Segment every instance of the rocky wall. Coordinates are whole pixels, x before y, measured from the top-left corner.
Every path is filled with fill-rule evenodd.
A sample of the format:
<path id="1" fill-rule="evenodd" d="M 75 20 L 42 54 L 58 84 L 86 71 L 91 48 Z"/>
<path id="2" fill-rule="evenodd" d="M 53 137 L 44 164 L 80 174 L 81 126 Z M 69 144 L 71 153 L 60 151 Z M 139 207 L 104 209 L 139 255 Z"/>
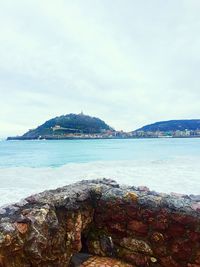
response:
<path id="1" fill-rule="evenodd" d="M 134 266 L 177 267 L 200 267 L 200 197 L 191 195 L 161 194 L 151 191 L 145 187 L 133 187 L 121 186 L 113 181 L 104 179 L 100 180 L 84 181 L 54 190 L 48 191 L 29 197 L 21 202 L 10 206 L 0 208 L 0 267 L 67 267 L 73 254 L 80 251 L 97 255 L 121 258 Z"/>
<path id="2" fill-rule="evenodd" d="M 81 250 L 81 233 L 87 230 L 93 219 L 94 210 L 91 204 L 90 192 L 84 183 L 78 186 L 74 185 L 51 191 L 47 191 L 37 195 L 29 197 L 20 203 L 10 206 L 1 209 L 0 234 L 0 267 L 64 267 L 68 266 L 72 255 Z"/>

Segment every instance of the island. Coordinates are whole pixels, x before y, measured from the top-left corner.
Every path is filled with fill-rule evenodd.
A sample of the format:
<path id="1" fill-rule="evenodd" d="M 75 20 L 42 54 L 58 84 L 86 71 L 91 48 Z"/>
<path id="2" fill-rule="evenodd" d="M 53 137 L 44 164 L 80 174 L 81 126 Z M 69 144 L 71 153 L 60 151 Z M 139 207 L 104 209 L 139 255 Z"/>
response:
<path id="1" fill-rule="evenodd" d="M 79 114 L 75 114 L 71 113 L 66 115 L 59 116 L 51 119 L 34 129 L 31 129 L 27 132 L 21 136 L 8 137 L 7 140 L 45 140 L 80 139 L 114 139 L 121 138 L 125 139 L 130 138 L 165 138 L 169 137 L 176 138 L 187 138 L 200 137 L 200 120 L 196 119 L 188 120 L 174 120 L 157 122 L 152 124 L 146 125 L 136 130 L 130 132 L 126 132 L 122 130 L 118 131 L 113 128 L 107 124 L 102 120 L 98 118 L 83 114 L 83 112 Z"/>
<path id="2" fill-rule="evenodd" d="M 74 114 L 70 114 L 64 115 L 53 118 L 47 121 L 43 124 L 34 129 L 31 129 L 27 132 L 21 136 L 12 137 L 8 137 L 7 140 L 26 140 L 45 139 L 49 140 L 58 139 L 85 139 L 106 138 L 110 138 L 114 137 L 117 133 L 116 131 L 102 120 L 98 118 L 89 116 L 82 113 L 78 114 Z"/>

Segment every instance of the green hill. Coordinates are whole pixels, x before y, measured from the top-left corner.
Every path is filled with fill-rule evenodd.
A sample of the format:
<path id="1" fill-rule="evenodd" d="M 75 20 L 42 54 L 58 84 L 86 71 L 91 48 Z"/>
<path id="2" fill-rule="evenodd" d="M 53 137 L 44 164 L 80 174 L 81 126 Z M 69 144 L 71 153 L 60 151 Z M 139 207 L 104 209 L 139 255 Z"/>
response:
<path id="1" fill-rule="evenodd" d="M 8 140 L 17 139 L 22 139 L 20 140 L 29 139 L 37 139 L 48 138 L 50 139 L 62 137 L 67 134 L 95 134 L 102 133 L 106 131 L 111 130 L 113 131 L 113 129 L 103 121 L 98 118 L 85 115 L 81 113 L 82 114 L 70 114 L 57 117 L 54 118 L 47 121 L 43 124 L 39 126 L 35 129 L 32 129 L 25 133 L 24 135 L 16 137 L 8 137 Z"/>
<path id="2" fill-rule="evenodd" d="M 143 127 L 136 130 L 137 131 L 142 131 L 146 132 L 148 131 L 153 132 L 160 131 L 165 132 L 172 131 L 176 131 L 178 130 L 183 131 L 187 129 L 188 130 L 196 130 L 200 129 L 200 120 L 198 119 L 194 119 L 190 120 L 176 120 L 162 121 L 151 124 L 144 126 Z"/>

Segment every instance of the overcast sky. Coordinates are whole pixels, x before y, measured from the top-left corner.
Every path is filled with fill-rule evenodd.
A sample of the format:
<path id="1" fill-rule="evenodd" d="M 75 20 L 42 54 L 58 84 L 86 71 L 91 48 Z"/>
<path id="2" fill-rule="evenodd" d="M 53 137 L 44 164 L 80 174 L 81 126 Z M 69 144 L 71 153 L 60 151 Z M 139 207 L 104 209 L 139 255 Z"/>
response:
<path id="1" fill-rule="evenodd" d="M 0 0 L 0 136 L 23 134 L 28 128 L 34 128 L 48 119 L 63 114 L 84 112 L 86 114 L 99 117 L 116 129 L 133 130 L 145 124 L 161 120 L 176 119 L 200 118 L 200 0 L 195 0 L 59 0 Z"/>

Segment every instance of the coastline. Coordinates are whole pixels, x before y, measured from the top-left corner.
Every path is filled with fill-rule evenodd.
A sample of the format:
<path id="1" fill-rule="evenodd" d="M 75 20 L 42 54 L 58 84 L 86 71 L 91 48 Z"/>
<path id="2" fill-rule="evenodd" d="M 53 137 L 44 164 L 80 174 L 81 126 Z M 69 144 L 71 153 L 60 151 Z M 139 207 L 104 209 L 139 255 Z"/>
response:
<path id="1" fill-rule="evenodd" d="M 119 139 L 166 139 L 170 138 L 177 139 L 193 139 L 200 138 L 200 136 L 157 136 L 153 137 L 91 137 L 93 138 L 89 137 L 51 137 L 37 138 L 33 138 L 15 137 L 8 137 L 2 140 L 9 141 L 13 141 L 17 140 L 26 141 L 36 140 L 40 141 L 49 140 L 96 140 Z"/>

